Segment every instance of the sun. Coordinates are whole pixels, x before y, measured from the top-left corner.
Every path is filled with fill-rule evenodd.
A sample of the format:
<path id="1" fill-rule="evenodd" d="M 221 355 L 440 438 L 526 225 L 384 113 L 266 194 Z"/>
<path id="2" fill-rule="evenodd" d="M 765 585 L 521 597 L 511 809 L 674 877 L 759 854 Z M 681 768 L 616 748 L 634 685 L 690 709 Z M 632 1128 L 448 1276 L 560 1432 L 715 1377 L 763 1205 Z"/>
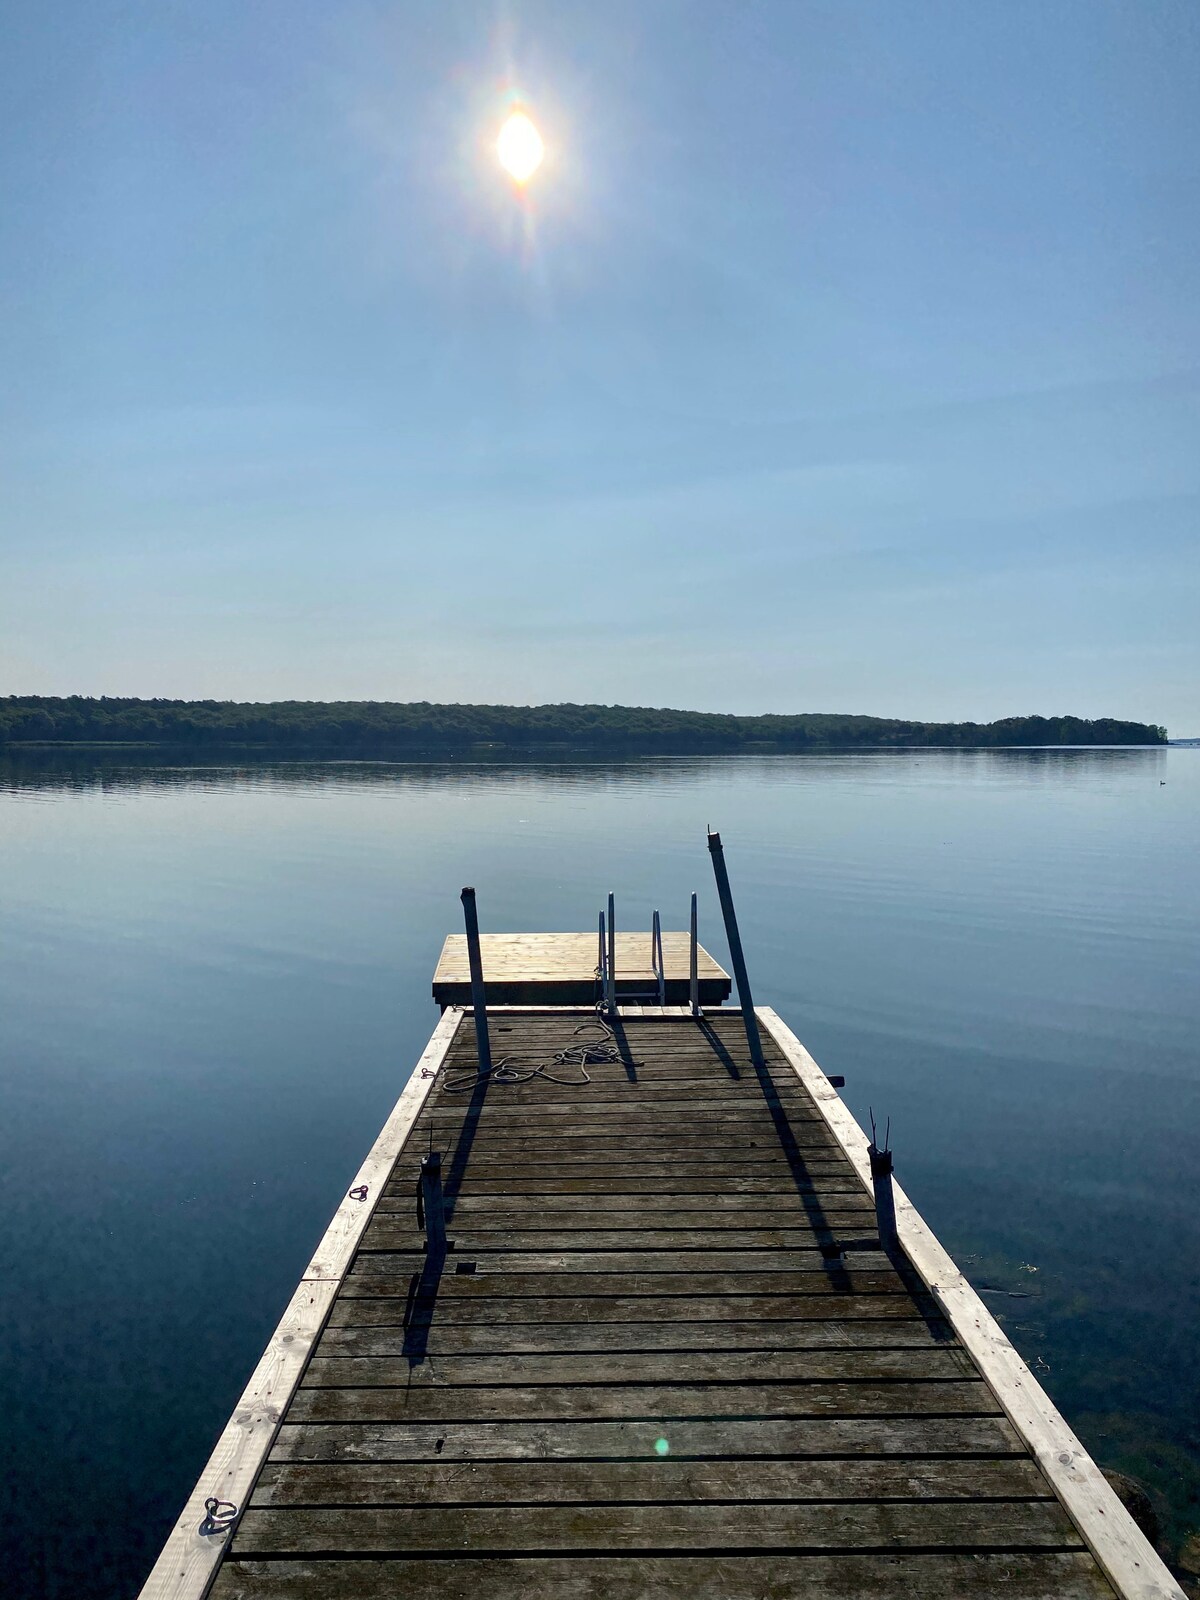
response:
<path id="1" fill-rule="evenodd" d="M 541 164 L 544 156 L 544 144 L 536 126 L 526 113 L 518 111 L 509 116 L 500 130 L 496 148 L 500 164 L 519 186 L 525 186 Z"/>

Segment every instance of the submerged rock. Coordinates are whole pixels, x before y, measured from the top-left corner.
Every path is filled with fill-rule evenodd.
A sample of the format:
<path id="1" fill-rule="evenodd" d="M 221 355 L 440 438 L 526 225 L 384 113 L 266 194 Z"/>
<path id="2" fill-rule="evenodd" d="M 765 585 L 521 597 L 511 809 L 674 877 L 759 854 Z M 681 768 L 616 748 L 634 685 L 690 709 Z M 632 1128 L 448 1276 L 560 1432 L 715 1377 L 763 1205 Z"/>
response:
<path id="1" fill-rule="evenodd" d="M 1132 1477 L 1114 1470 L 1104 1470 L 1103 1475 L 1120 1500 L 1123 1506 L 1152 1545 L 1157 1546 L 1160 1530 L 1157 1516 L 1145 1489 Z"/>

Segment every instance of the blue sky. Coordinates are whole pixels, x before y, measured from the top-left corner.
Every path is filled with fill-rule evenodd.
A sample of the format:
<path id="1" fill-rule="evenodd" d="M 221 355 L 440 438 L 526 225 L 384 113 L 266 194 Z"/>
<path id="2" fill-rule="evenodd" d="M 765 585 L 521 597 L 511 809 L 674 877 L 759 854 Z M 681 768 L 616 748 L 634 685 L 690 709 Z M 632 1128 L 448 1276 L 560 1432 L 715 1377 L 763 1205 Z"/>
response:
<path id="1" fill-rule="evenodd" d="M 887 3 L 725 0 L 494 1 L 46 0 L 36 7 L 5 0 L 0 88 L 0 692 L 633 703 L 744 711 L 839 710 L 950 719 L 1038 712 L 1136 716 L 1200 734 L 1200 10 L 1186 0 Z M 513 87 L 543 128 L 548 161 L 520 205 L 488 150 Z"/>

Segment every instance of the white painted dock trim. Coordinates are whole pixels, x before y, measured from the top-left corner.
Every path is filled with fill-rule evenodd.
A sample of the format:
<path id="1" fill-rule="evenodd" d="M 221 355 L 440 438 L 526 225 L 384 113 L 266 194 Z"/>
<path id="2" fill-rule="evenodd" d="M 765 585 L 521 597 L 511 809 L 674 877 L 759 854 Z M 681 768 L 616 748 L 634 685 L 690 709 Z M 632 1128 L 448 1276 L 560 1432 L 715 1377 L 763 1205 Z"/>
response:
<path id="1" fill-rule="evenodd" d="M 324 1325 L 342 1280 L 397 1157 L 431 1089 L 464 1013 L 460 1007 L 449 1007 L 443 1015 L 396 1104 L 338 1208 L 301 1281 L 141 1591 L 140 1600 L 201 1600 L 212 1585 L 237 1518 L 210 1534 L 201 1534 L 206 1499 L 213 1498 L 243 1510 Z M 364 1198 L 351 1197 L 366 1186 Z"/>
<path id="2" fill-rule="evenodd" d="M 897 1231 L 904 1253 L 940 1307 L 1052 1487 L 1121 1600 L 1186 1600 L 1186 1596 L 1119 1500 L 1096 1465 L 1002 1331 L 994 1318 L 898 1184 L 894 1184 Z M 869 1192 L 872 1188 L 866 1135 L 812 1056 L 771 1007 L 755 1007 L 761 1026 L 775 1041 L 817 1103 L 839 1145 L 856 1168 Z"/>

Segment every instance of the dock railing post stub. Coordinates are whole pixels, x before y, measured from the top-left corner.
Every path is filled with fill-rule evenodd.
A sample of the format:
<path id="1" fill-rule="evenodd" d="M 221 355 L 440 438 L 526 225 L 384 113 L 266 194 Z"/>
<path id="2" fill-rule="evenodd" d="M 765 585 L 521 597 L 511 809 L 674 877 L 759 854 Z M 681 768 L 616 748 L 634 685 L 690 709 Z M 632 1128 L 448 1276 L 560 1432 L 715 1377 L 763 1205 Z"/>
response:
<path id="1" fill-rule="evenodd" d="M 483 973 L 475 890 L 473 887 L 464 887 L 461 892 L 468 952 L 472 1000 L 476 1034 L 479 1072 L 482 1077 L 491 1072 L 491 1059 L 487 1017 L 486 992 Z"/>
<path id="2" fill-rule="evenodd" d="M 893 1156 L 891 1150 L 879 1150 L 873 1141 L 868 1145 L 868 1152 L 875 1203 L 877 1224 L 881 1246 L 885 1252 L 892 1253 L 899 1249 L 893 1190 Z"/>
<path id="3" fill-rule="evenodd" d="M 752 1062 L 759 1069 L 765 1065 L 761 1042 L 723 850 L 719 833 L 709 832 L 708 841 L 739 1000 Z"/>

